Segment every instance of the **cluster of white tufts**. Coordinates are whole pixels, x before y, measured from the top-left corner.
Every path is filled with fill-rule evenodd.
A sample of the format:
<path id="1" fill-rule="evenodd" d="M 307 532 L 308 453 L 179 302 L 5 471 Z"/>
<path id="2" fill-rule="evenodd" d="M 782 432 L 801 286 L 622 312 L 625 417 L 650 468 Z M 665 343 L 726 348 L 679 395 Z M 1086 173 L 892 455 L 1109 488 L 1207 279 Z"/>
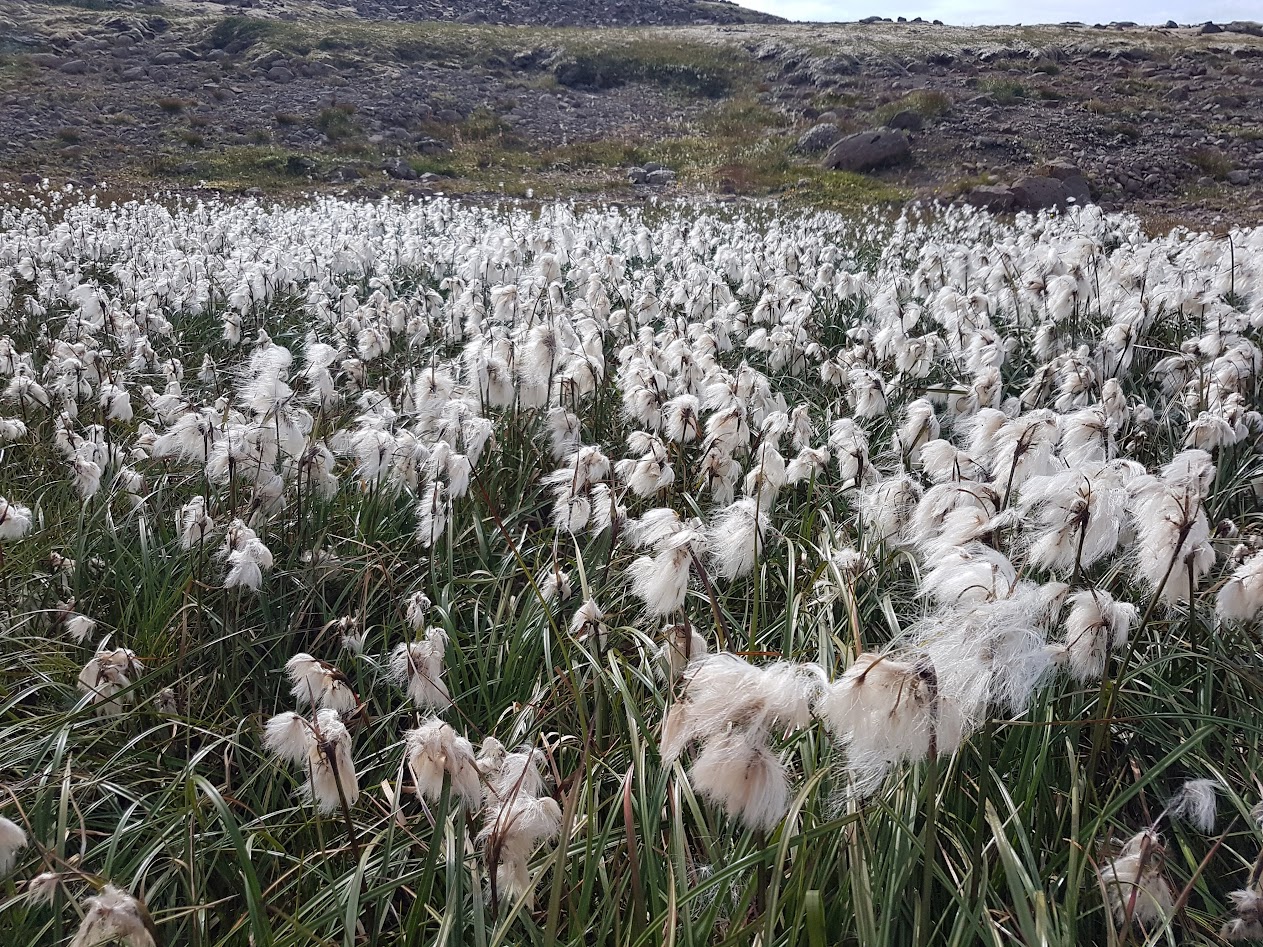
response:
<path id="1" fill-rule="evenodd" d="M 773 831 L 789 810 L 798 771 L 794 737 L 819 723 L 835 738 L 847 784 L 862 795 L 879 791 L 891 770 L 956 750 L 990 719 L 1023 716 L 1043 687 L 1098 685 L 1156 615 L 1250 624 L 1263 613 L 1263 537 L 1256 517 L 1262 420 L 1255 401 L 1263 359 L 1263 229 L 1147 238 L 1136 221 L 1089 209 L 1004 223 L 959 207 L 884 219 L 814 214 L 777 219 L 691 207 L 655 213 L 609 208 L 477 208 L 445 201 L 363 204 L 323 198 L 305 206 L 265 209 L 256 204 L 73 204 L 0 210 L 0 487 L 34 507 L 0 498 L 0 556 L 36 547 L 81 517 L 198 566 L 191 592 L 232 612 L 339 571 L 348 549 L 317 528 L 331 503 L 361 514 L 407 517 L 401 560 L 426 563 L 439 594 L 444 557 L 463 541 L 504 549 L 502 573 L 546 619 L 581 586 L 568 637 L 614 663 L 627 660 L 628 625 L 663 626 L 661 759 L 690 759 L 686 777 L 702 796 L 757 830 Z M 360 657 L 371 629 L 387 628 L 393 650 L 377 667 L 426 716 L 406 733 L 404 758 L 419 798 L 484 808 L 481 841 L 497 892 L 530 901 L 529 858 L 560 830 L 560 807 L 545 791 L 538 751 L 473 746 L 437 716 L 461 703 L 444 678 L 448 643 L 479 649 L 483 609 L 460 612 L 463 576 L 452 576 L 445 627 L 428 622 L 429 601 L 419 594 L 403 604 L 409 641 L 394 638 L 397 616 L 356 615 L 340 626 L 346 647 Z M 266 723 L 265 745 L 302 772 L 321 812 L 352 807 L 359 793 L 349 728 L 365 704 L 335 665 L 303 651 L 284 664 L 296 707 Z M 809 636 L 839 620 L 851 625 L 847 653 L 799 640 L 796 654 L 735 654 L 730 618 L 766 593 L 770 563 L 812 586 L 792 604 Z M 1156 829 L 1136 836 L 1101 871 L 1111 901 L 1142 921 L 1170 910 Z M 131 649 L 100 647 L 76 658 L 85 702 L 119 715 L 148 676 Z M 90 602 L 60 606 L 67 648 L 110 623 Z M 856 598 L 865 588 L 883 590 L 889 621 L 861 620 Z M 516 482 L 523 496 L 496 495 L 498 482 Z"/>

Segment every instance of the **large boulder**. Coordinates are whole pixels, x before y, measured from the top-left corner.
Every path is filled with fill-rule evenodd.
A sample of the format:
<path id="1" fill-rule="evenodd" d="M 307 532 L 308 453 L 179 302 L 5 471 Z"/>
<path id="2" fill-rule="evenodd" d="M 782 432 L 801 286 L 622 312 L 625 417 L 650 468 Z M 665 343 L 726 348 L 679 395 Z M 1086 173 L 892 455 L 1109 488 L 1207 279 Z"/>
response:
<path id="1" fill-rule="evenodd" d="M 1078 206 L 1084 206 L 1092 201 L 1090 186 L 1088 181 L 1083 175 L 1074 175 L 1060 180 L 1066 191 L 1068 199 L 1073 201 Z"/>
<path id="2" fill-rule="evenodd" d="M 1082 176 L 1082 172 L 1076 164 L 1064 158 L 1060 158 L 1046 164 L 1039 171 L 1039 175 L 1063 181 L 1071 177 Z"/>
<path id="3" fill-rule="evenodd" d="M 1010 189 L 1013 194 L 1015 207 L 1024 210 L 1034 210 L 1066 206 L 1068 194 L 1065 184 L 1055 178 L 1042 176 L 1024 176 L 1015 182 Z"/>
<path id="4" fill-rule="evenodd" d="M 918 133 L 923 127 L 923 118 L 920 113 L 912 110 L 901 110 L 891 117 L 885 124 L 887 128 L 905 130 Z"/>
<path id="5" fill-rule="evenodd" d="M 1257 37 L 1263 37 L 1263 24 L 1252 21 L 1233 21 L 1224 25 L 1223 29 L 1227 32 L 1249 35 Z"/>
<path id="6" fill-rule="evenodd" d="M 826 169 L 857 172 L 877 169 L 903 163 L 911 158 L 911 150 L 908 136 L 901 130 L 882 128 L 875 129 L 844 137 L 832 145 L 822 161 L 822 166 Z"/>
<path id="7" fill-rule="evenodd" d="M 798 139 L 796 145 L 797 152 L 811 154 L 824 151 L 834 144 L 841 135 L 841 130 L 834 124 L 827 122 L 822 122 L 805 131 Z"/>
<path id="8" fill-rule="evenodd" d="M 976 187 L 966 195 L 965 200 L 973 206 L 994 212 L 1001 212 L 1013 210 L 1015 200 L 1013 191 L 1006 187 L 1000 186 L 984 185 Z"/>

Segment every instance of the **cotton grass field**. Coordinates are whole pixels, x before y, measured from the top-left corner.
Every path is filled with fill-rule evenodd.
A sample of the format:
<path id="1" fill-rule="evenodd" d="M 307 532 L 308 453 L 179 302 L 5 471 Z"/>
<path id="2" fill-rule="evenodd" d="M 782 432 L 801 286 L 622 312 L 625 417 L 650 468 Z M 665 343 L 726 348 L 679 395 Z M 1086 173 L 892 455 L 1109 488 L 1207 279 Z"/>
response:
<path id="1" fill-rule="evenodd" d="M 645 209 L 412 203 L 97 202 L 46 189 L 10 197 L 0 222 L 0 943 L 7 945 L 714 945 L 1210 944 L 1263 938 L 1261 819 L 1263 528 L 1258 390 L 1263 322 L 1263 230 L 1147 237 L 1136 220 L 1087 210 L 1007 222 L 954 208 L 844 217 L 669 204 Z"/>

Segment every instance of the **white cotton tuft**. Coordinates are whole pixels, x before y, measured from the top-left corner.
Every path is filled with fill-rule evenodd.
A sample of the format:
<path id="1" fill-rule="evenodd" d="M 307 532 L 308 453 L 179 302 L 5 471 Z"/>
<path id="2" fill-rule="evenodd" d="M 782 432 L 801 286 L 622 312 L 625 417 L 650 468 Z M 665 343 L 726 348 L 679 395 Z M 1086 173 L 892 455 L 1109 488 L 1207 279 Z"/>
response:
<path id="1" fill-rule="evenodd" d="M 1168 803 L 1167 810 L 1172 818 L 1183 820 L 1207 835 L 1213 831 L 1217 812 L 1217 794 L 1220 788 L 1220 782 L 1212 779 L 1198 779 L 1186 781 Z"/>
<path id="2" fill-rule="evenodd" d="M 17 852 L 26 847 L 28 843 L 26 834 L 22 828 L 8 818 L 0 817 L 0 877 L 7 875 L 14 865 Z"/>
<path id="3" fill-rule="evenodd" d="M 933 673 L 928 665 L 894 656 L 867 652 L 860 655 L 839 680 L 826 688 L 817 701 L 816 710 L 834 737 L 845 748 L 847 769 L 861 794 L 868 794 L 877 788 L 890 768 L 899 762 L 914 762 L 926 757 L 936 726 L 936 687 Z"/>
<path id="4" fill-rule="evenodd" d="M 1161 590 L 1161 597 L 1169 604 L 1189 602 L 1199 580 L 1215 563 L 1216 554 L 1210 542 L 1210 531 L 1201 496 L 1190 483 L 1198 481 L 1198 474 L 1181 469 L 1175 472 L 1182 482 L 1175 485 L 1162 481 L 1143 483 L 1133 501 L 1132 512 L 1135 525 L 1137 569 L 1141 577 L 1152 590 Z"/>
<path id="5" fill-rule="evenodd" d="M 919 461 L 922 446 L 938 438 L 940 431 L 940 425 L 933 406 L 929 400 L 922 398 L 911 402 L 905 408 L 903 422 L 895 434 L 894 447 L 906 458 L 907 464 L 914 465 Z"/>
<path id="6" fill-rule="evenodd" d="M 1256 553 L 1244 561 L 1228 578 L 1220 588 L 1216 598 L 1216 610 L 1221 620 L 1232 622 L 1247 622 L 1255 620 L 1263 609 L 1263 553 Z"/>
<path id="7" fill-rule="evenodd" d="M 605 649 L 608 628 L 604 622 L 605 614 L 594 599 L 589 598 L 575 611 L 569 626 L 570 635 L 580 641 L 591 639 L 595 640 L 598 649 Z"/>
<path id="8" fill-rule="evenodd" d="M 417 728 L 407 731 L 404 738 L 405 757 L 414 781 L 417 796 L 431 802 L 439 801 L 446 779 L 450 780 L 451 794 L 467 811 L 476 811 L 481 804 L 482 794 L 481 780 L 472 745 L 467 739 L 457 734 L 451 726 L 435 717 L 424 719 Z"/>
<path id="9" fill-rule="evenodd" d="M 97 623 L 93 619 L 81 614 L 75 613 L 67 616 L 63 622 L 63 629 L 70 638 L 78 643 L 82 643 L 94 633 Z"/>
<path id="10" fill-rule="evenodd" d="M 406 644 L 401 642 L 392 651 L 390 665 L 390 677 L 394 683 L 406 689 L 410 698 L 417 707 L 424 709 L 444 709 L 451 703 L 448 690 L 442 677 L 447 643 L 447 633 L 440 628 L 430 626 L 421 640 Z"/>
<path id="11" fill-rule="evenodd" d="M 1109 593 L 1099 589 L 1087 589 L 1076 593 L 1070 599 L 1071 608 L 1066 620 L 1064 641 L 1054 647 L 1053 658 L 1059 663 L 1066 663 L 1072 678 L 1084 683 L 1099 681 L 1105 670 L 1109 650 L 1118 650 L 1126 646 L 1131 627 L 1138 614 L 1137 607 L 1129 603 L 1115 601 Z"/>
<path id="12" fill-rule="evenodd" d="M 187 550 L 201 546 L 214 531 L 214 523 L 206 509 L 206 503 L 203 497 L 197 496 L 179 508 L 176 519 L 181 538 L 181 548 Z"/>
<path id="13" fill-rule="evenodd" d="M 87 899 L 84 903 L 86 910 L 82 921 L 69 947 L 98 947 L 118 941 L 128 947 L 155 947 L 154 927 L 148 912 L 138 899 L 111 884 L 107 884 L 96 896 Z"/>
<path id="14" fill-rule="evenodd" d="M 420 633 L 425 626 L 427 617 L 433 603 L 424 592 L 416 591 L 409 597 L 405 610 L 405 620 L 414 632 Z"/>
<path id="15" fill-rule="evenodd" d="M 727 581 L 747 575 L 755 566 L 763 550 L 768 527 L 767 514 L 759 509 L 754 499 L 747 497 L 736 501 L 724 509 L 707 529 L 707 544 L 718 575 Z"/>
<path id="16" fill-rule="evenodd" d="M 703 797 L 720 806 L 751 830 L 770 832 L 787 814 L 791 796 L 786 768 L 767 746 L 761 732 L 736 730 L 706 742 L 689 771 L 690 782 Z"/>
<path id="17" fill-rule="evenodd" d="M 1133 837 L 1125 844 L 1117 857 L 1103 861 L 1098 873 L 1099 882 L 1103 886 L 1108 904 L 1117 922 L 1121 924 L 1128 918 L 1142 925 L 1161 923 L 1172 916 L 1174 908 L 1174 892 L 1162 873 L 1164 849 L 1157 835 L 1146 830 Z"/>
<path id="18" fill-rule="evenodd" d="M 270 718 L 264 728 L 263 742 L 266 749 L 283 761 L 294 764 L 306 761 L 314 739 L 311 726 L 304 717 L 291 711 L 287 711 Z"/>
<path id="19" fill-rule="evenodd" d="M 691 662 L 704 658 L 708 653 L 708 645 L 706 639 L 689 625 L 681 623 L 668 626 L 663 633 L 664 640 L 657 653 L 663 672 L 669 681 L 675 681 Z"/>
<path id="20" fill-rule="evenodd" d="M 656 617 L 665 616 L 682 608 L 686 597 L 693 557 L 690 545 L 686 540 L 682 545 L 668 546 L 652 557 L 643 556 L 635 560 L 629 567 L 633 593 L 644 602 L 647 614 Z"/>
<path id="21" fill-rule="evenodd" d="M 683 698 L 673 704 L 664 721 L 660 743 L 660 752 L 665 762 L 674 762 L 692 743 L 702 743 L 735 729 L 757 730 L 763 733 L 798 730 L 806 726 L 811 719 L 811 708 L 822 686 L 822 674 L 816 666 L 779 662 L 763 667 L 755 666 L 737 656 L 722 652 L 694 658 L 683 670 Z"/>
<path id="22" fill-rule="evenodd" d="M 534 892 L 528 866 L 530 857 L 543 843 L 556 837 L 560 829 L 561 809 L 556 800 L 550 797 L 537 797 L 527 794 L 518 794 L 490 811 L 479 838 L 489 865 L 494 864 L 497 895 L 512 902 L 524 898 L 528 909 L 533 908 Z"/>
<path id="23" fill-rule="evenodd" d="M 344 797 L 347 806 L 352 806 L 358 799 L 359 789 L 351 752 L 351 738 L 337 711 L 328 708 L 317 711 L 315 734 L 308 748 L 307 767 L 309 778 L 302 791 L 302 795 L 313 802 L 319 812 L 326 814 L 338 810 Z"/>
<path id="24" fill-rule="evenodd" d="M 1231 942 L 1255 940 L 1263 940 L 1263 895 L 1253 888 L 1231 892 L 1229 896 L 1233 904 L 1233 912 L 1235 916 L 1223 925 L 1220 932 L 1221 937 Z"/>
<path id="25" fill-rule="evenodd" d="M 359 707 L 359 701 L 346 676 L 333 665 L 301 651 L 289 659 L 284 667 L 291 684 L 291 694 L 300 706 L 308 705 L 318 708 L 330 708 L 340 713 L 354 711 Z"/>
<path id="26" fill-rule="evenodd" d="M 131 701 L 131 694 L 119 694 L 131 686 L 133 677 L 144 668 L 131 649 L 120 648 L 112 650 L 99 650 L 81 671 L 78 680 L 78 689 L 89 696 L 89 704 L 94 705 L 98 713 L 105 715 L 121 713 L 125 704 Z"/>
<path id="27" fill-rule="evenodd" d="M 971 603 L 979 603 L 1008 597 L 1016 584 L 1016 569 L 1004 554 L 979 542 L 972 542 L 965 546 L 937 551 L 932 560 L 933 567 L 922 579 L 921 592 L 936 599 L 941 604 L 949 607 Z"/>
<path id="28" fill-rule="evenodd" d="M 1021 506 L 1033 519 L 1031 540 L 1028 553 L 1029 562 L 1051 571 L 1062 572 L 1088 567 L 1117 549 L 1123 524 L 1127 497 L 1125 489 L 1110 475 L 1090 466 L 1051 476 L 1028 479 L 1022 489 Z"/>
<path id="29" fill-rule="evenodd" d="M 569 571 L 555 567 L 548 570 L 538 582 L 543 600 L 550 603 L 555 601 L 564 602 L 572 596 L 572 584 Z"/>
<path id="30" fill-rule="evenodd" d="M 30 531 L 32 520 L 31 510 L 27 507 L 12 502 L 0 496 L 0 541 L 13 540 L 22 538 Z"/>

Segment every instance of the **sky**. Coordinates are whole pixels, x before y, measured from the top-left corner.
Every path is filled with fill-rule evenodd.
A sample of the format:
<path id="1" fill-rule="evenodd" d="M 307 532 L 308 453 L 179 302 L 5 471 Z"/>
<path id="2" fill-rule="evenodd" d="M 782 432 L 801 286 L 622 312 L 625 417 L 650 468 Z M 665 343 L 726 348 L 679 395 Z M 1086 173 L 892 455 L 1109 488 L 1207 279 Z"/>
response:
<path id="1" fill-rule="evenodd" d="M 1181 24 L 1241 20 L 1263 20 L 1263 0 L 1050 0 L 1033 4 L 1028 0 L 737 0 L 743 6 L 796 20 L 851 21 L 870 15 L 913 18 L 919 16 L 926 20 L 938 19 L 956 25 L 1053 23 L 1078 20 L 1089 24 L 1115 21 L 1133 21 L 1146 24 L 1160 24 L 1172 19 Z"/>

